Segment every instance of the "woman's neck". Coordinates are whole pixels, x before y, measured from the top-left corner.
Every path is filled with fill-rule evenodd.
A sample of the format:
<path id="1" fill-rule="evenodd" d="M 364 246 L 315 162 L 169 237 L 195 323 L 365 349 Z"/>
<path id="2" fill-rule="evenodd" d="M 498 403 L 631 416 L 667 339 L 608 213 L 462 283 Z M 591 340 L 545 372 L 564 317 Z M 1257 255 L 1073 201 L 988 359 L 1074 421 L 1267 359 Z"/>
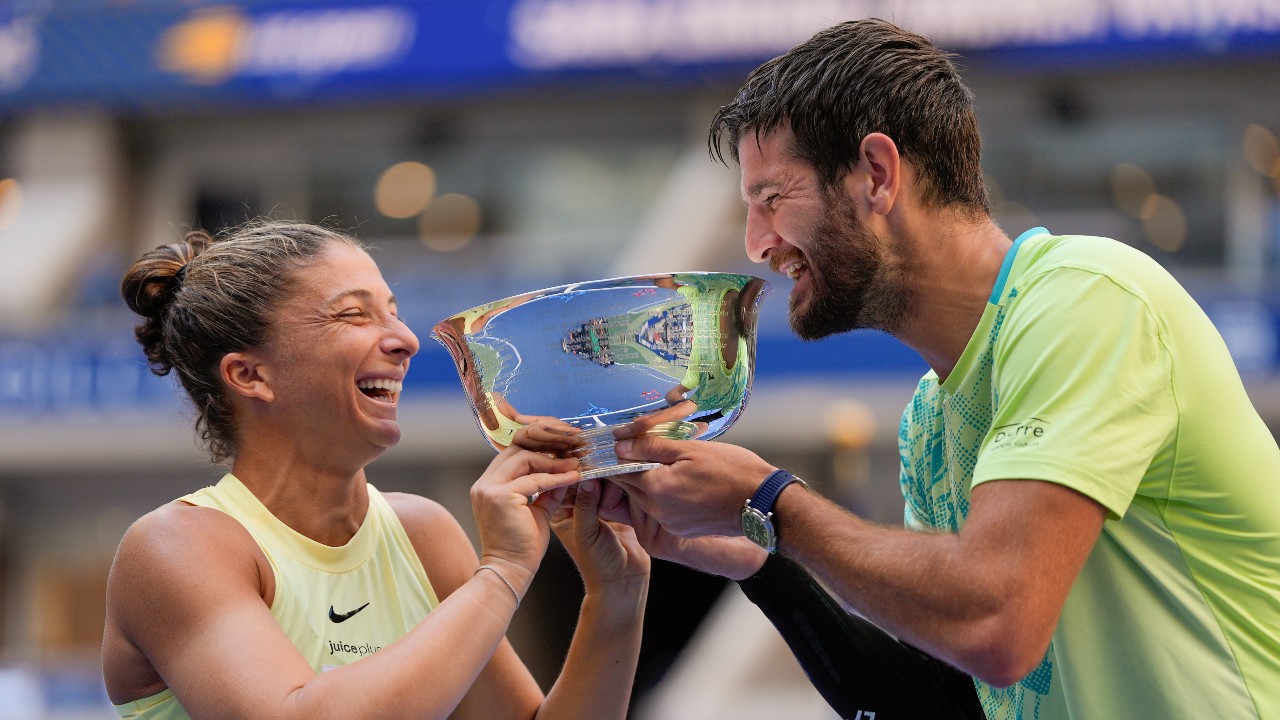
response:
<path id="1" fill-rule="evenodd" d="M 363 523 L 368 510 L 369 501 L 363 468 L 351 471 L 323 467 L 296 453 L 281 452 L 279 448 L 271 451 L 256 451 L 250 448 L 238 453 L 233 463 L 232 472 L 274 516 L 299 533 L 322 544 L 339 547 L 349 541 Z"/>

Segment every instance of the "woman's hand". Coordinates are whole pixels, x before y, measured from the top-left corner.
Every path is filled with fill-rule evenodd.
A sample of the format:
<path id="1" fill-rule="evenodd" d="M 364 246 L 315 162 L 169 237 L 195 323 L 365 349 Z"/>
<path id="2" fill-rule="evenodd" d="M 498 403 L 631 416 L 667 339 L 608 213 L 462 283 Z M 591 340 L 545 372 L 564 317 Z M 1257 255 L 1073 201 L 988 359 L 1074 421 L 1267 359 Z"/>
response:
<path id="1" fill-rule="evenodd" d="M 482 563 L 498 563 L 511 572 L 510 582 L 517 584 L 518 595 L 523 596 L 545 552 L 549 538 L 550 514 L 560 503 L 567 487 L 578 481 L 580 476 L 576 469 L 577 460 L 573 458 L 558 458 L 512 446 L 501 451 L 471 489 L 471 500 L 480 538 Z"/>
<path id="2" fill-rule="evenodd" d="M 515 434 L 512 440 L 512 445 L 537 452 L 547 453 L 559 457 L 566 457 L 587 443 L 580 437 L 581 429 L 555 417 L 526 415 L 518 412 L 504 399 L 499 399 L 499 408 L 508 417 L 523 425 Z"/>
<path id="3" fill-rule="evenodd" d="M 602 519 L 598 513 L 602 497 L 601 486 L 604 481 L 591 479 L 582 481 L 574 488 L 569 489 L 563 500 L 552 516 L 552 526 L 558 537 L 578 567 L 589 595 L 597 595 L 613 592 L 635 592 L 647 588 L 651 560 L 639 542 L 633 529 L 627 525 Z"/>

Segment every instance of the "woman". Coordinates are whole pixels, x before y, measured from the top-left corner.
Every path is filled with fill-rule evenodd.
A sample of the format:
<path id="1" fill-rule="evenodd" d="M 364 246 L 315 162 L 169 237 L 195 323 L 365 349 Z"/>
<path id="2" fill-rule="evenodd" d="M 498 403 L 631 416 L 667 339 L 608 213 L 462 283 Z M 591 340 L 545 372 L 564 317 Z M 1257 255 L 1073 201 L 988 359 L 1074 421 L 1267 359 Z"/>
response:
<path id="1" fill-rule="evenodd" d="M 637 659 L 650 563 L 630 529 L 598 520 L 599 484 L 590 481 L 566 491 L 578 478 L 574 461 L 513 446 L 496 456 L 470 493 L 481 545 L 479 558 L 458 523 L 440 505 L 419 496 L 379 492 L 366 482 L 364 467 L 400 439 L 396 405 L 418 339 L 397 316 L 395 299 L 372 259 L 354 240 L 323 227 L 260 221 L 213 238 L 200 232 L 145 254 L 124 276 L 121 294 L 144 319 L 135 332 L 156 374 L 175 371 L 196 408 L 198 429 L 215 462 L 230 461 L 230 471 L 219 483 L 153 511 L 133 524 L 122 540 L 110 577 L 103 655 L 107 692 L 124 718 L 533 718 L 623 718 Z M 546 697 L 503 636 L 544 554 L 552 525 L 582 573 L 587 592 L 563 672 Z M 572 447 L 569 426 L 543 418 L 521 433 L 520 442 L 543 450 Z"/>

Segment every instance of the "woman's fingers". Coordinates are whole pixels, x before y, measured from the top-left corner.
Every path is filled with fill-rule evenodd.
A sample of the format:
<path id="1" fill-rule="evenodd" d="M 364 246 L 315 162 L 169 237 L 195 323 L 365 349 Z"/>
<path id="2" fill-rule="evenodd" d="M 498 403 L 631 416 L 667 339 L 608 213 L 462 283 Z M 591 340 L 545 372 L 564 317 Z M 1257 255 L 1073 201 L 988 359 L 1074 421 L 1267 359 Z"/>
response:
<path id="1" fill-rule="evenodd" d="M 667 422 L 679 421 L 696 412 L 698 408 L 696 403 L 690 400 L 683 400 L 673 405 L 642 416 L 624 425 L 620 426 L 612 432 L 617 439 L 635 438 L 642 436 L 658 425 Z"/>
<path id="2" fill-rule="evenodd" d="M 565 454 L 585 444 L 579 436 L 581 431 L 572 425 L 553 417 L 519 415 L 516 419 L 524 425 L 513 436 L 512 445 L 538 452 L 546 452 Z"/>
<path id="3" fill-rule="evenodd" d="M 564 472 L 537 472 L 517 477 L 505 485 L 503 489 L 519 499 L 518 504 L 541 509 L 549 516 L 558 502 L 552 503 L 552 497 L 545 495 L 550 491 L 566 488 L 581 481 L 580 474 L 576 469 Z M 528 495 L 539 495 L 533 503 L 528 503 Z"/>
<path id="4" fill-rule="evenodd" d="M 580 482 L 576 487 L 573 511 L 575 518 L 575 531 L 581 539 L 592 539 L 600 533 L 598 511 L 598 505 L 600 498 L 599 486 L 601 481 L 596 479 L 589 479 Z"/>
<path id="5" fill-rule="evenodd" d="M 629 524 L 631 520 L 627 491 L 620 485 L 609 480 L 601 480 L 601 487 L 602 496 L 598 506 L 599 517 L 608 521 L 619 522 Z"/>
<path id="6" fill-rule="evenodd" d="M 509 481 L 517 476 L 538 472 L 566 472 L 577 468 L 577 458 L 553 457 L 544 453 L 527 450 L 513 445 L 503 450 L 491 464 L 486 474 L 489 482 L 500 483 Z"/>

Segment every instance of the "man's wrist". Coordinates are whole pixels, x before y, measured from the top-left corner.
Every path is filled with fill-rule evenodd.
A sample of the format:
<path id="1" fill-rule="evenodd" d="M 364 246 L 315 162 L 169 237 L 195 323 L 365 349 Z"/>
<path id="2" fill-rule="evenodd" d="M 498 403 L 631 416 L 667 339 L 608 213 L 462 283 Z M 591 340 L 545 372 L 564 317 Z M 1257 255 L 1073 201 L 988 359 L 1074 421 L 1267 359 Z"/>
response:
<path id="1" fill-rule="evenodd" d="M 784 490 L 793 484 L 805 485 L 804 481 L 784 469 L 777 469 L 765 478 L 752 496 L 745 501 L 741 514 L 742 535 L 772 554 L 776 552 L 779 534 L 775 510 L 778 499 Z"/>

